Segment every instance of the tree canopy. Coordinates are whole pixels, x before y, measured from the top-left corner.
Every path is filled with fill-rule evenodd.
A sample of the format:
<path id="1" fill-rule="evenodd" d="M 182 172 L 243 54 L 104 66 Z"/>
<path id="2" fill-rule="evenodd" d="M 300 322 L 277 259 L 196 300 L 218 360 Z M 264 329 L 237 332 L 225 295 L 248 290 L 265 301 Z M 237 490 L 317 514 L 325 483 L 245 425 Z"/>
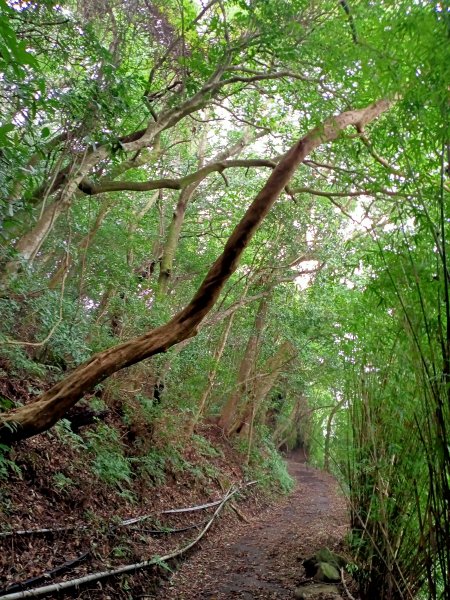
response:
<path id="1" fill-rule="evenodd" d="M 306 444 L 314 460 L 341 476 L 349 495 L 355 549 L 369 574 L 363 583 L 367 597 L 411 598 L 424 589 L 430 598 L 446 598 L 449 590 L 450 414 L 450 305 L 448 260 L 450 140 L 450 10 L 446 2 L 425 1 L 299 0 L 95 0 L 27 2 L 0 0 L 0 307 L 0 376 L 33 380 L 32 393 L 0 399 L 0 447 L 47 431 L 77 404 L 130 378 L 139 392 L 121 395 L 123 406 L 148 398 L 179 419 L 186 437 L 192 436 L 199 422 L 213 421 L 246 444 L 248 461 L 253 447 L 269 441 L 278 448 Z"/>

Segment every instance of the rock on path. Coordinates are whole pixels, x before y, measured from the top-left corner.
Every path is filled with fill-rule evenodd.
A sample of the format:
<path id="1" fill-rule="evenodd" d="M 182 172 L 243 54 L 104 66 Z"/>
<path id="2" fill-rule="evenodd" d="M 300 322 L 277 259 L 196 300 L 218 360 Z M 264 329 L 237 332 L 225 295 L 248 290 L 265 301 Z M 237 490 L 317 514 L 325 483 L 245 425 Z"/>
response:
<path id="1" fill-rule="evenodd" d="M 173 600 L 286 599 L 295 598 L 295 588 L 305 580 L 302 560 L 325 546 L 333 550 L 342 540 L 346 532 L 348 519 L 344 500 L 337 488 L 336 481 L 329 475 L 307 466 L 300 451 L 291 456 L 288 462 L 289 472 L 296 482 L 295 490 L 281 503 L 259 515 L 237 531 L 227 531 L 218 538 L 214 535 L 203 542 L 200 550 L 183 564 L 161 592 L 158 599 Z"/>

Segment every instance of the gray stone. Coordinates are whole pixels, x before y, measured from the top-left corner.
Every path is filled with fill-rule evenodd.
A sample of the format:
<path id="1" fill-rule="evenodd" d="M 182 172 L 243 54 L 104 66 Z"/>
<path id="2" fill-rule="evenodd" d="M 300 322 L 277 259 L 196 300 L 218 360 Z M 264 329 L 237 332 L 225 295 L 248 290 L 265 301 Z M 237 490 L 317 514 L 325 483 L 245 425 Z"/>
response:
<path id="1" fill-rule="evenodd" d="M 315 576 L 314 574 L 314 579 L 318 581 L 329 582 L 339 582 L 341 578 L 339 572 L 337 568 L 331 564 L 326 562 L 319 562 L 317 570 Z"/>
<path id="2" fill-rule="evenodd" d="M 320 597 L 321 595 L 325 595 L 328 598 L 336 600 L 342 600 L 337 587 L 333 585 L 319 584 L 308 584 L 310 585 L 303 586 L 296 589 L 294 593 L 295 600 L 313 600 Z"/>

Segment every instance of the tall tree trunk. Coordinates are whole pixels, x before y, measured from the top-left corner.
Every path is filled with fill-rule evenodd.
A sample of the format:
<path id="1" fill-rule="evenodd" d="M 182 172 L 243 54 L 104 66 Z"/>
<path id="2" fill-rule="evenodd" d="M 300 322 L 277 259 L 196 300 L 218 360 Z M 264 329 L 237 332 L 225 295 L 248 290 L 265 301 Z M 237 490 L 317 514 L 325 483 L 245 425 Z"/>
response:
<path id="1" fill-rule="evenodd" d="M 348 111 L 328 119 L 299 140 L 282 158 L 235 228 L 227 242 L 222 253 L 211 267 L 195 295 L 185 308 L 175 315 L 169 322 L 140 336 L 96 354 L 51 388 L 32 403 L 0 415 L 0 444 L 33 436 L 50 428 L 74 405 L 95 386 L 117 371 L 159 353 L 188 338 L 196 335 L 198 327 L 216 302 L 225 284 L 236 269 L 242 254 L 262 222 L 300 165 L 309 153 L 323 143 L 337 138 L 342 130 L 351 125 L 362 127 L 389 109 L 391 103 L 386 100 L 381 100 L 364 109 Z"/>
<path id="2" fill-rule="evenodd" d="M 222 409 L 218 424 L 228 436 L 232 432 L 237 416 L 238 405 L 247 397 L 250 387 L 250 381 L 252 370 L 256 360 L 259 340 L 265 325 L 265 321 L 268 305 L 267 297 L 263 297 L 259 304 L 255 317 L 254 324 L 250 335 L 240 364 L 237 383 L 233 392 L 228 398 Z"/>
<path id="3" fill-rule="evenodd" d="M 233 431 L 244 437 L 249 435 L 249 431 L 253 428 L 257 413 L 262 409 L 263 404 L 272 388 L 275 384 L 284 366 L 293 359 L 296 353 L 295 349 L 289 341 L 284 341 L 273 356 L 268 359 L 260 376 L 254 379 L 252 392 L 249 396 L 249 400 L 246 405 L 245 410 L 239 422 L 235 424 Z"/>

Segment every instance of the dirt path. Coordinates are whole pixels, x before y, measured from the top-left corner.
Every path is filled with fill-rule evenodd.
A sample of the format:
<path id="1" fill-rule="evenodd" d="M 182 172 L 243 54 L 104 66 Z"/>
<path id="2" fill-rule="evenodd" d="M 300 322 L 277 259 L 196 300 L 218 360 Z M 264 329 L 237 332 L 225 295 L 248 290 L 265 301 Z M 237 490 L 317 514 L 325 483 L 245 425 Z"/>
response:
<path id="1" fill-rule="evenodd" d="M 305 578 L 301 561 L 323 547 L 336 548 L 344 536 L 347 528 L 347 519 L 345 503 L 332 477 L 306 465 L 301 452 L 291 456 L 288 462 L 289 472 L 296 481 L 296 487 L 289 497 L 282 503 L 252 519 L 248 524 L 243 524 L 239 531 L 232 531 L 220 536 L 212 536 L 193 557 L 187 560 L 169 582 L 158 598 L 170 600 L 222 600 L 236 598 L 248 600 L 259 599 L 294 599 L 294 589 Z"/>

